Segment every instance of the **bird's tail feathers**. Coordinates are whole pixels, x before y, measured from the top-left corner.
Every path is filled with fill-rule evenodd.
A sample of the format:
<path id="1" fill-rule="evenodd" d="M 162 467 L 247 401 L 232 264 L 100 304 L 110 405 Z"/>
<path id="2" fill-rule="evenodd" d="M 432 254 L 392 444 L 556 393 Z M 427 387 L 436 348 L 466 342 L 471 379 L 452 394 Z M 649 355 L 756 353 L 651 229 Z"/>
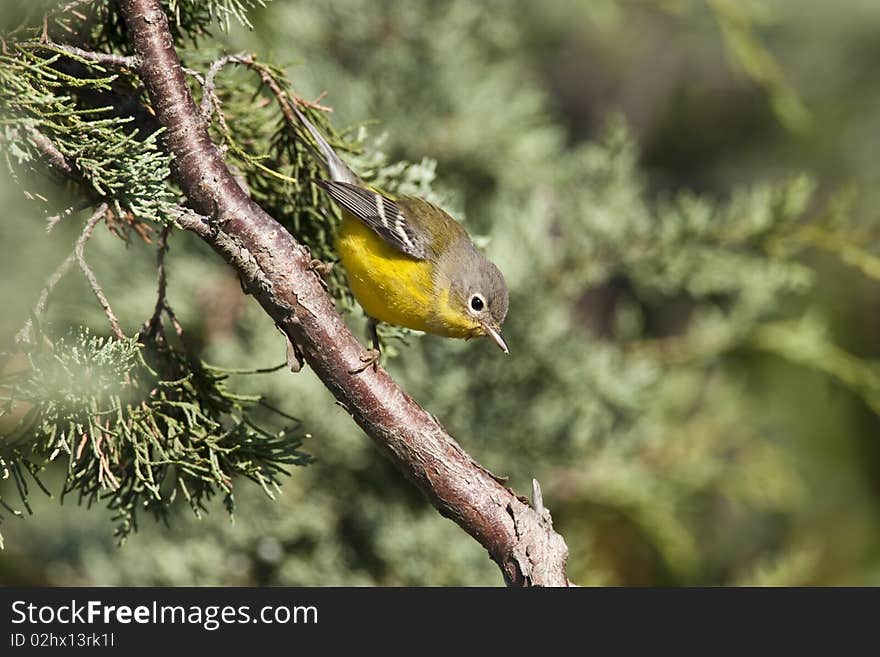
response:
<path id="1" fill-rule="evenodd" d="M 311 136 L 317 146 L 317 150 L 310 142 L 303 140 L 315 157 L 325 165 L 332 180 L 358 185 L 362 184 L 360 179 L 337 154 L 319 131 L 296 106 L 295 101 L 290 104 L 298 120 Z"/>

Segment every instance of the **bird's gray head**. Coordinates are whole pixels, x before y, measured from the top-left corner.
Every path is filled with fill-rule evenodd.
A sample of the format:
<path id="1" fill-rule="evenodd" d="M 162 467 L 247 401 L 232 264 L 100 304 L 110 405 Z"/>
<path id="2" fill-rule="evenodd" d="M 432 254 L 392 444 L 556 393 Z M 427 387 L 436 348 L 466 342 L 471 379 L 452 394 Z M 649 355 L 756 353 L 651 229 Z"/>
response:
<path id="1" fill-rule="evenodd" d="M 439 266 L 449 287 L 449 304 L 453 313 L 458 315 L 464 329 L 469 330 L 471 336 L 484 335 L 489 337 L 507 354 L 508 350 L 500 331 L 508 311 L 509 297 L 507 287 L 501 271 L 469 242 L 463 240 L 459 247 L 450 249 Z"/>

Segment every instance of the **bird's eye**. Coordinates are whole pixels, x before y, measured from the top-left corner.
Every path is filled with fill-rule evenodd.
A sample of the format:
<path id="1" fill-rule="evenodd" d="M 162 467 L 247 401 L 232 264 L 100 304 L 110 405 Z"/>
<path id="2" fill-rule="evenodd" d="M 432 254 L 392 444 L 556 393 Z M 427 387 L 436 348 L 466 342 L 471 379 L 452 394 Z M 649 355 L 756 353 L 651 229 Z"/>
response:
<path id="1" fill-rule="evenodd" d="M 480 295 L 473 295 L 470 300 L 470 306 L 473 310 L 478 312 L 483 310 L 485 303 L 483 299 Z"/>

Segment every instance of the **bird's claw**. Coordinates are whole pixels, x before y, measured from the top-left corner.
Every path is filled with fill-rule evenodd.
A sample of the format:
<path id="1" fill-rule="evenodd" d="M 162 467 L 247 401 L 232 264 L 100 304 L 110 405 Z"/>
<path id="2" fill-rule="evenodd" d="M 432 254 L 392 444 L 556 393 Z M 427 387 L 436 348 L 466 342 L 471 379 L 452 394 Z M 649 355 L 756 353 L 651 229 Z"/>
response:
<path id="1" fill-rule="evenodd" d="M 377 371 L 381 356 L 381 352 L 377 349 L 371 347 L 366 353 L 361 355 L 359 359 L 363 364 L 362 366 L 349 370 L 349 374 L 359 374 L 372 366 L 373 372 Z"/>
<path id="2" fill-rule="evenodd" d="M 327 288 L 325 280 L 335 266 L 334 262 L 326 263 L 318 259 L 312 259 L 309 264 L 309 268 L 317 275 L 323 287 Z"/>

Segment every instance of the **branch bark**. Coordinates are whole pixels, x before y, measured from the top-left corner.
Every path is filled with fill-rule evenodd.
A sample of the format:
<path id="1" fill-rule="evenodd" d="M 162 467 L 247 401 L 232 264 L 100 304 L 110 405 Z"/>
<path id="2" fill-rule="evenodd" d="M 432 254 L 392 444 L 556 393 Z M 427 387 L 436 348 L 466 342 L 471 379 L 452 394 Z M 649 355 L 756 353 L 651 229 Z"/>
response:
<path id="1" fill-rule="evenodd" d="M 64 44 L 60 44 L 50 41 L 36 45 L 39 49 L 57 52 L 66 54 L 74 58 L 90 62 L 113 69 L 128 69 L 132 71 L 137 70 L 139 63 L 135 57 L 85 50 L 78 47 Z"/>
<path id="2" fill-rule="evenodd" d="M 178 223 L 199 235 L 239 272 L 246 289 L 302 353 L 308 363 L 339 402 L 397 466 L 423 492 L 442 515 L 452 519 L 486 548 L 510 585 L 567 586 L 566 563 L 568 551 L 563 538 L 553 531 L 548 512 L 538 513 L 465 453 L 434 417 L 424 410 L 381 369 L 348 374 L 361 365 L 362 347 L 347 329 L 310 265 L 310 254 L 279 224 L 247 196 L 225 164 L 188 89 L 165 16 L 157 0 L 119 0 L 119 5 L 139 64 L 139 71 L 162 127 L 165 147 L 175 156 L 173 173 L 195 211 L 211 219 L 183 213 Z"/>

